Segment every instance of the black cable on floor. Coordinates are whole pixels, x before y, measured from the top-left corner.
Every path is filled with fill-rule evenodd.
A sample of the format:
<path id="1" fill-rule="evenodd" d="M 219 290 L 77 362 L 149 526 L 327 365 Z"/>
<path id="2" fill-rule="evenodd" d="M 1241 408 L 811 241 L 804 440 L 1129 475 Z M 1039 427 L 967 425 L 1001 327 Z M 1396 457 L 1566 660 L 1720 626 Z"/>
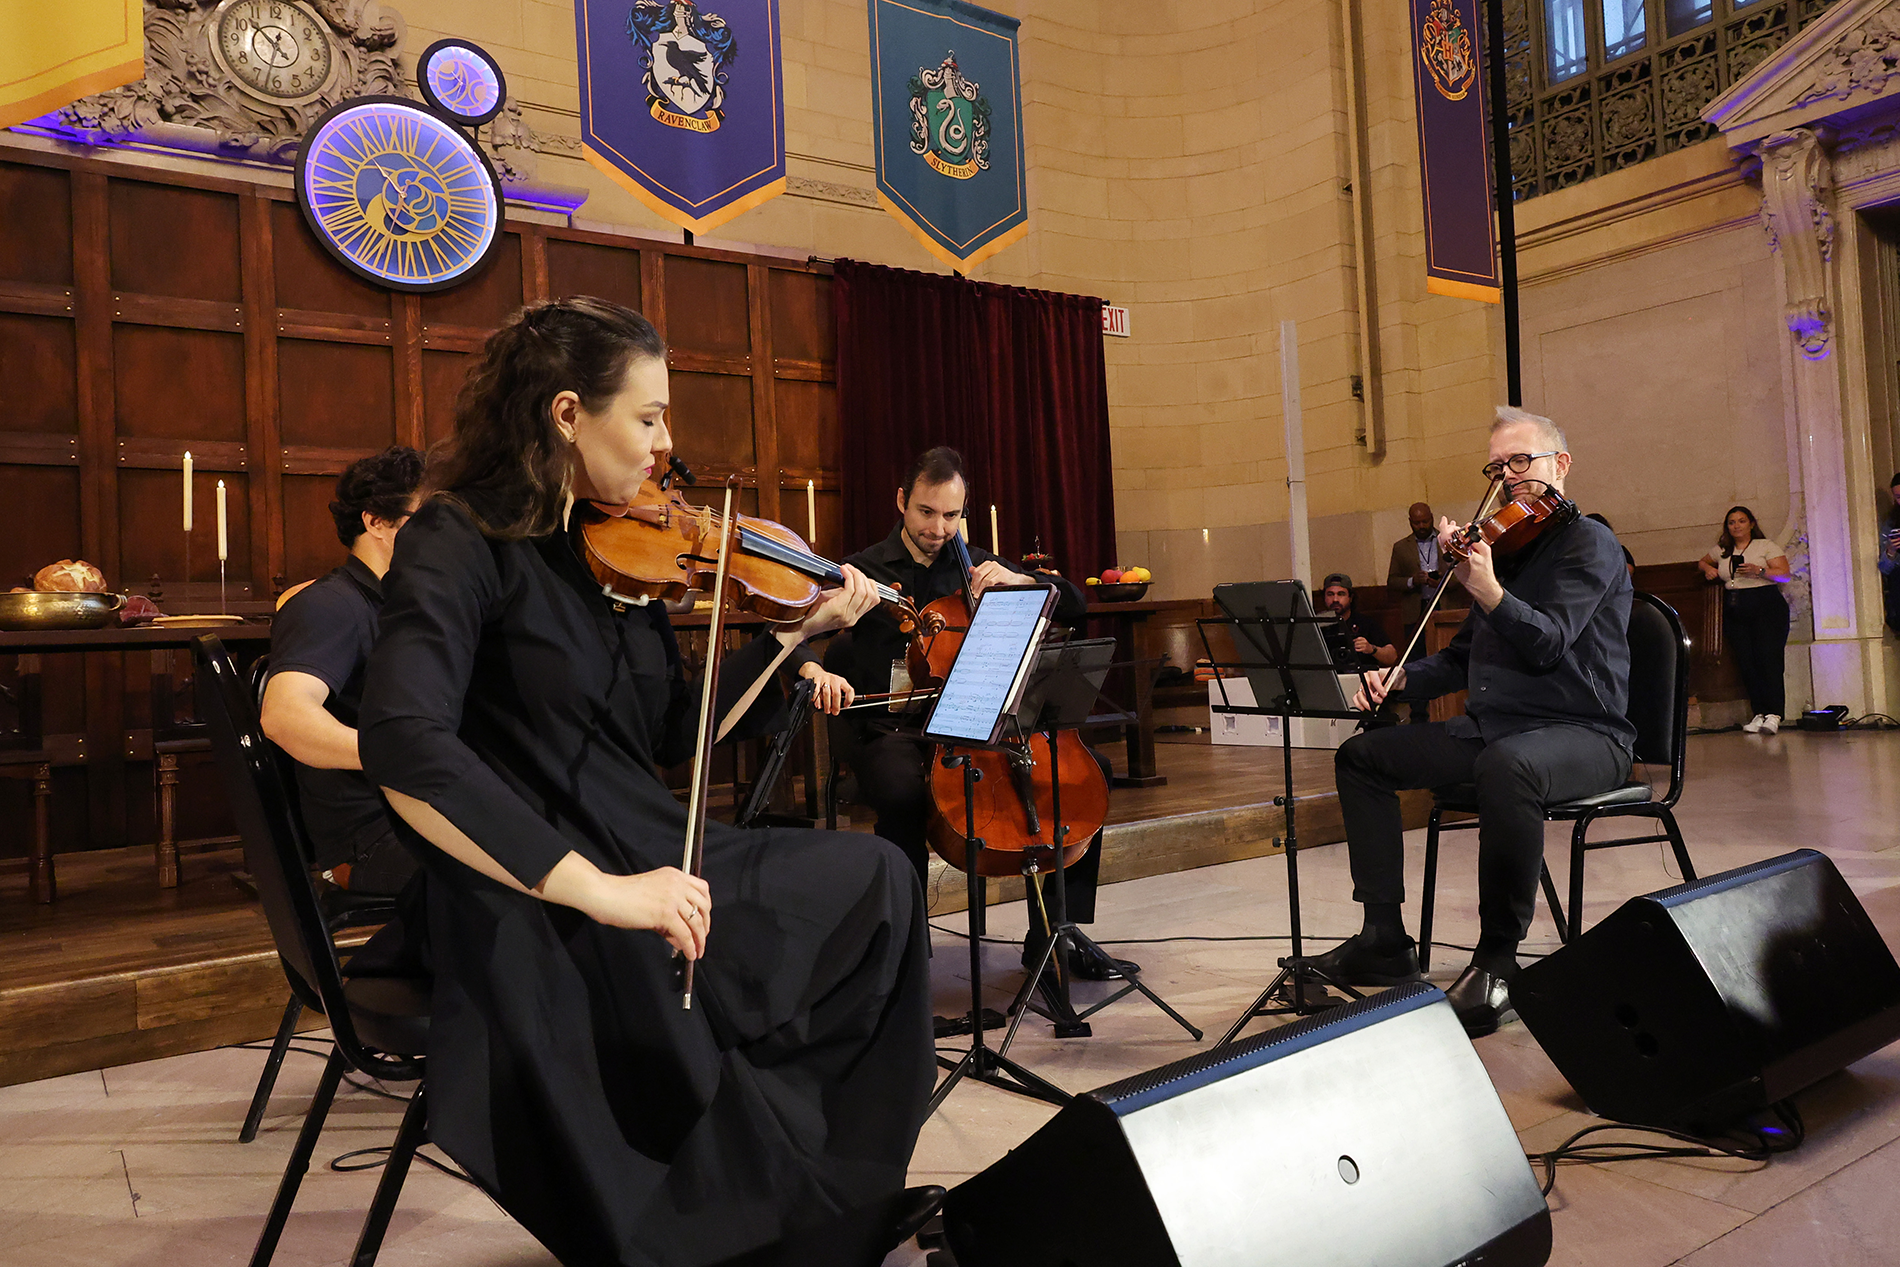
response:
<path id="1" fill-rule="evenodd" d="M 332 1171 L 346 1173 L 377 1169 L 387 1164 L 391 1145 L 346 1152 L 332 1159 L 328 1166 Z M 412 1154 L 412 1160 L 423 1163 L 450 1177 L 479 1188 L 479 1184 L 469 1175 L 459 1168 L 418 1151 Z M 375 1160 L 358 1162 L 354 1159 L 373 1156 Z"/>
<path id="2" fill-rule="evenodd" d="M 1771 1107 L 1782 1127 L 1758 1127 L 1748 1132 L 1754 1136 L 1754 1145 L 1735 1146 L 1718 1140 L 1705 1139 L 1665 1128 L 1605 1122 L 1576 1132 L 1551 1151 L 1526 1154 L 1528 1162 L 1545 1170 L 1541 1191 L 1547 1197 L 1554 1187 L 1558 1164 L 1605 1164 L 1627 1161 L 1672 1158 L 1703 1158 L 1724 1157 L 1766 1164 L 1773 1156 L 1795 1150 L 1805 1140 L 1805 1126 L 1793 1101 L 1783 1101 Z M 1579 1144 L 1590 1135 L 1611 1131 L 1658 1135 L 1688 1146 L 1678 1147 L 1624 1140 Z"/>

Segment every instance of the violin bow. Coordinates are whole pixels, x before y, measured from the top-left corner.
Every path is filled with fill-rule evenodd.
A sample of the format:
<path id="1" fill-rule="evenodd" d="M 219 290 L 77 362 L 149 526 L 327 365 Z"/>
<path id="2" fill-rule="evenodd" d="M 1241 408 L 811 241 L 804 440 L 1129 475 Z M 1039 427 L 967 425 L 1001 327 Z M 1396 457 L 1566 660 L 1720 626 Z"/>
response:
<path id="1" fill-rule="evenodd" d="M 681 869 L 691 876 L 700 877 L 703 868 L 705 832 L 709 798 L 710 758 L 714 741 L 713 710 L 717 695 L 717 681 L 723 650 L 723 627 L 724 587 L 733 540 L 737 530 L 732 518 L 733 493 L 739 477 L 735 474 L 726 480 L 721 542 L 712 593 L 713 605 L 709 620 L 706 665 L 702 681 L 701 704 Z M 691 1010 L 695 960 L 683 957 L 681 980 L 683 1010 Z"/>
<path id="2" fill-rule="evenodd" d="M 1432 616 L 1453 578 L 1454 568 L 1447 566 L 1444 575 L 1426 608 L 1422 611 L 1418 624 L 1406 646 L 1393 667 L 1401 668 L 1408 663 Z M 1493 498 L 1505 484 L 1501 475 L 1491 483 L 1470 524 L 1480 524 L 1488 513 Z M 1441 550 L 1441 564 L 1445 563 Z"/>

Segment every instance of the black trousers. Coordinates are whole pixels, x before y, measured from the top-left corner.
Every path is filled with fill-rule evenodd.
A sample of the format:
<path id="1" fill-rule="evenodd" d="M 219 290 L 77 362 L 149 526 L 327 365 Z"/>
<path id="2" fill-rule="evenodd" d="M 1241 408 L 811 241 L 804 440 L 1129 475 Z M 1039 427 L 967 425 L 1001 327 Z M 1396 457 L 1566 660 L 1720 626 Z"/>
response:
<path id="1" fill-rule="evenodd" d="M 1777 586 L 1770 585 L 1747 589 L 1725 591 L 1723 629 L 1749 697 L 1751 709 L 1758 714 L 1785 715 L 1785 650 L 1790 624 L 1789 606 Z"/>
<path id="2" fill-rule="evenodd" d="M 1336 780 L 1347 837 L 1355 900 L 1361 903 L 1401 903 L 1404 899 L 1403 830 L 1398 790 L 1474 784 L 1479 808 L 1479 912 L 1482 935 L 1514 945 L 1527 933 L 1534 909 L 1544 845 L 1543 806 L 1607 790 L 1627 778 L 1631 758 L 1610 737 L 1579 726 L 1551 725 L 1488 742 L 1450 735 L 1444 722 L 1367 731 L 1348 740 L 1336 752 Z"/>
<path id="3" fill-rule="evenodd" d="M 930 851 L 925 837 L 931 805 L 925 765 L 927 744 L 886 730 L 846 722 L 833 724 L 831 739 L 858 778 L 858 799 L 877 813 L 876 833 L 900 848 L 910 860 L 922 882 L 927 882 Z M 1065 870 L 1065 899 L 1069 920 L 1079 923 L 1094 922 L 1102 837 L 1098 831 L 1082 858 Z M 1039 892 L 1032 884 L 1029 895 L 1031 929 L 1040 929 L 1043 924 Z M 1106 760 L 1096 753 L 1105 775 L 1110 772 Z"/>

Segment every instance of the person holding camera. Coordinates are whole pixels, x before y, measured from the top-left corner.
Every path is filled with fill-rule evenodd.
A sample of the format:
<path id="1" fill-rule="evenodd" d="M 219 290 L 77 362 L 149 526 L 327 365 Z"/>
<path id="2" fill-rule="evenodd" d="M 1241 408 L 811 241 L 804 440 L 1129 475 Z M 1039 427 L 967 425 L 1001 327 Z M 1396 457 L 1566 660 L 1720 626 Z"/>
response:
<path id="1" fill-rule="evenodd" d="M 1790 621 L 1788 604 L 1777 586 L 1791 579 L 1791 569 L 1782 547 L 1763 535 L 1758 521 L 1749 507 L 1731 506 L 1715 547 L 1697 563 L 1705 578 L 1724 585 L 1723 634 L 1732 649 L 1755 715 L 1742 728 L 1749 733 L 1776 734 L 1785 711 L 1784 660 Z"/>

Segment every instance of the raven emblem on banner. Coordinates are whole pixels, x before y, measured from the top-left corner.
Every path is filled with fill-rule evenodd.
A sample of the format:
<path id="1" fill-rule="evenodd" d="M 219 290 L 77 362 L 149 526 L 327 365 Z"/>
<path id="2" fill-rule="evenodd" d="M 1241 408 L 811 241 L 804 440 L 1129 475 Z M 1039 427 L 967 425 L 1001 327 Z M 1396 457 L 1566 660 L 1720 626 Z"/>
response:
<path id="1" fill-rule="evenodd" d="M 1463 100 L 1470 88 L 1477 72 L 1477 61 L 1471 32 L 1462 21 L 1452 0 L 1432 0 L 1429 11 L 1419 30 L 1419 54 L 1440 94 L 1450 101 Z"/>
<path id="2" fill-rule="evenodd" d="M 704 133 L 716 131 L 721 125 L 729 68 L 736 63 L 737 43 L 725 20 L 716 14 L 702 13 L 691 0 L 636 0 L 628 17 L 628 35 L 640 49 L 645 69 L 644 83 L 651 117 L 668 126 Z"/>
<path id="3" fill-rule="evenodd" d="M 981 94 L 977 83 L 962 77 L 953 50 L 936 69 L 923 68 L 908 81 L 912 119 L 910 149 L 923 157 L 932 169 L 950 178 L 966 180 L 989 168 L 991 105 Z"/>

